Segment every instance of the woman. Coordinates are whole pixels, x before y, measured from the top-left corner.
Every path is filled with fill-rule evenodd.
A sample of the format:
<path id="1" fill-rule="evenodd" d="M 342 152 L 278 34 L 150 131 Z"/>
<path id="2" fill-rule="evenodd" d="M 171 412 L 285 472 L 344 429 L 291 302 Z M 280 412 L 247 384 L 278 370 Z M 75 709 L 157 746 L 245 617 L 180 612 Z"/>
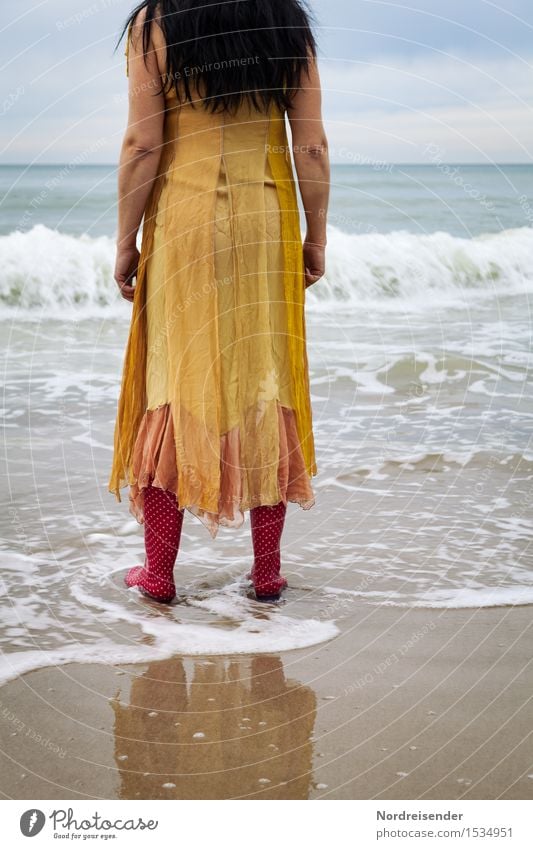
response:
<path id="1" fill-rule="evenodd" d="M 329 187 L 329 167 L 314 39 L 307 14 L 299 0 L 254 0 L 216 4 L 206 0 L 143 0 L 127 19 L 126 72 L 129 78 L 129 118 L 120 156 L 117 248 L 115 278 L 124 299 L 134 302 L 114 435 L 114 454 L 109 489 L 120 502 L 120 488 L 129 484 L 130 511 L 145 528 L 145 564 L 128 570 L 125 583 L 162 602 L 172 601 L 176 592 L 173 575 L 185 508 L 201 520 L 214 538 L 220 525 L 240 528 L 249 509 L 255 562 L 249 576 L 258 600 L 277 600 L 288 581 L 280 575 L 280 541 L 289 500 L 308 510 L 315 501 L 309 478 L 316 474 L 307 356 L 304 305 L 306 288 L 323 276 Z M 290 122 L 295 165 L 307 223 L 307 235 L 302 246 L 296 193 L 284 115 Z M 136 248 L 136 236 L 144 214 L 141 253 Z"/>

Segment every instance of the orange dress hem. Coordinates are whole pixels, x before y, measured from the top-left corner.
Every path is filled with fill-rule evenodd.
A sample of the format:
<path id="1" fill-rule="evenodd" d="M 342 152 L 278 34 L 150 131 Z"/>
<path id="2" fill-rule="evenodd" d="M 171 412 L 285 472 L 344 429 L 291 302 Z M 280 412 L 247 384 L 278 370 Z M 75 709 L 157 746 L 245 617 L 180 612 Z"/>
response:
<path id="1" fill-rule="evenodd" d="M 199 504 L 178 504 L 179 509 L 185 508 L 202 521 L 214 539 L 219 526 L 238 528 L 244 523 L 244 511 L 266 503 L 295 502 L 307 511 L 315 504 L 316 498 L 307 473 L 305 462 L 298 435 L 294 411 L 277 402 L 279 432 L 278 493 L 276 498 L 265 499 L 264 495 L 259 494 L 245 502 L 242 495 L 242 474 L 239 461 L 240 450 L 239 439 L 239 426 L 235 427 L 220 437 L 221 478 L 218 514 L 208 510 Z M 167 403 L 144 413 L 134 446 L 131 470 L 134 478 L 129 487 L 129 510 L 140 524 L 144 524 L 144 493 L 146 486 L 151 485 L 173 492 L 178 500 L 178 477 L 173 420 L 171 405 Z"/>

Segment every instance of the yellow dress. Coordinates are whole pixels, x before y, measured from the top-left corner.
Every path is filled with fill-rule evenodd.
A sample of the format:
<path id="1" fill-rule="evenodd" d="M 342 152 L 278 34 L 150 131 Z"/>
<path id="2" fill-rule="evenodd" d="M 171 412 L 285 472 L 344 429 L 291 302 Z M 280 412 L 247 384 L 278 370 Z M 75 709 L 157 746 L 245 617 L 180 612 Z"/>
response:
<path id="1" fill-rule="evenodd" d="M 143 524 L 144 487 L 149 483 L 176 492 L 178 503 L 199 518 L 215 538 L 219 525 L 241 527 L 246 509 L 290 501 L 308 509 L 316 502 L 310 479 L 316 472 L 306 344 L 304 271 L 298 207 L 284 115 L 274 106 L 268 113 L 244 104 L 236 115 L 208 112 L 200 103 L 179 105 L 173 88 L 165 96 L 164 140 L 160 164 L 145 210 L 140 257 L 114 435 L 114 454 L 108 490 L 121 502 L 120 489 L 129 485 L 130 512 Z"/>

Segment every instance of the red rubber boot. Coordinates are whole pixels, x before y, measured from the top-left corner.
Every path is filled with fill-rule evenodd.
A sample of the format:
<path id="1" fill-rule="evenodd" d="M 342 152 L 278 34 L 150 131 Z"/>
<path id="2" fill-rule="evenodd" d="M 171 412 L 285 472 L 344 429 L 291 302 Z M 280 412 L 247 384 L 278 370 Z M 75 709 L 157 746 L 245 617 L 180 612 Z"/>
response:
<path id="1" fill-rule="evenodd" d="M 184 513 L 184 509 L 178 509 L 176 497 L 173 492 L 149 485 L 145 490 L 144 503 L 144 532 L 146 556 L 144 566 L 135 566 L 128 571 L 124 580 L 128 587 L 137 586 L 143 594 L 160 602 L 167 603 L 171 602 L 176 594 L 173 571 L 179 548 Z"/>
<path id="2" fill-rule="evenodd" d="M 280 542 L 286 514 L 286 504 L 281 500 L 277 505 L 262 505 L 250 509 L 250 516 L 254 557 L 254 565 L 249 577 L 253 583 L 257 600 L 266 601 L 273 601 L 278 600 L 282 589 L 287 586 L 287 581 L 280 573 L 281 566 L 280 559 Z"/>

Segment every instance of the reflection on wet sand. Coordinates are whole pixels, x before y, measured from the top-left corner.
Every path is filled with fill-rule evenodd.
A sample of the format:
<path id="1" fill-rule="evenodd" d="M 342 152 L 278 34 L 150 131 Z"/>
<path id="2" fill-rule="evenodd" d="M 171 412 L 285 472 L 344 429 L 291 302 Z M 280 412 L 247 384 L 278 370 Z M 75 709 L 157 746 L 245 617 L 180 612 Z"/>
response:
<path id="1" fill-rule="evenodd" d="M 122 703 L 120 689 L 113 701 L 116 763 L 121 777 L 120 799 L 229 799 L 233 798 L 308 799 L 311 785 L 312 751 L 311 738 L 316 715 L 316 696 L 312 689 L 285 677 L 283 663 L 277 654 L 223 658 L 215 656 L 204 660 L 173 658 L 149 664 L 147 671 L 132 681 L 128 704 Z"/>

